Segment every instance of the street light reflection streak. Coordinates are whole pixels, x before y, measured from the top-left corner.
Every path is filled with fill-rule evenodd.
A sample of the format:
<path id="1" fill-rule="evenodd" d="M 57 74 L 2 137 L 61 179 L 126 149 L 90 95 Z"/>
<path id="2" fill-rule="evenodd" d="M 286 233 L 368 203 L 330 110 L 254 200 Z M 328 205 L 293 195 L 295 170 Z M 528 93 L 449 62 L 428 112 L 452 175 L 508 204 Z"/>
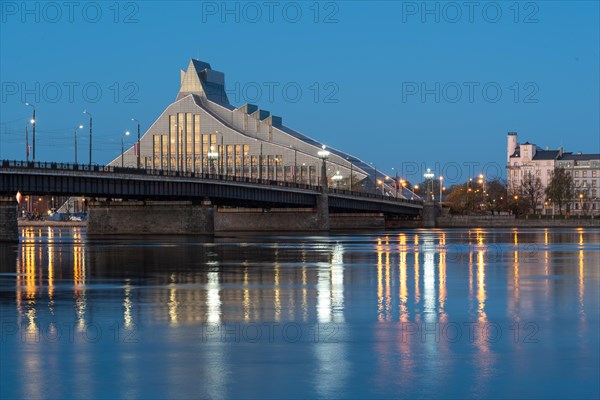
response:
<path id="1" fill-rule="evenodd" d="M 176 287 L 175 279 L 175 275 L 173 272 L 170 276 L 169 291 L 169 298 L 168 307 L 170 323 L 172 325 L 178 325 L 178 307 Z"/>
<path id="2" fill-rule="evenodd" d="M 218 271 L 211 271 L 207 273 L 208 278 L 207 293 L 207 300 L 208 314 L 207 323 L 213 323 L 218 324 L 221 319 L 221 305 L 220 290 L 219 275 Z"/>
<path id="3" fill-rule="evenodd" d="M 333 248 L 331 267 L 331 283 L 332 305 L 333 320 L 337 323 L 342 323 L 345 321 L 344 314 L 344 266 L 343 261 L 344 247 L 338 243 Z"/>
<path id="4" fill-rule="evenodd" d="M 55 243 L 53 239 L 54 235 L 53 229 L 49 227 L 48 230 L 48 275 L 47 279 L 48 287 L 48 304 L 49 310 L 51 315 L 54 315 L 54 273 Z"/>
<path id="5" fill-rule="evenodd" d="M 399 240 L 399 277 L 400 282 L 399 295 L 400 304 L 399 311 L 400 309 L 400 314 L 399 318 L 402 323 L 406 323 L 409 321 L 408 308 L 407 304 L 408 302 L 407 271 L 407 259 L 406 236 L 403 234 L 401 234 Z"/>
<path id="6" fill-rule="evenodd" d="M 378 320 L 383 321 L 383 275 L 382 276 L 383 270 L 383 253 L 381 243 L 381 239 L 377 237 L 377 243 L 376 247 L 377 259 L 377 308 Z"/>
<path id="7" fill-rule="evenodd" d="M 579 250 L 579 255 L 578 259 L 579 261 L 578 280 L 578 284 L 579 304 L 580 308 L 579 312 L 581 317 L 584 319 L 586 317 L 584 304 L 585 278 L 585 269 L 584 250 Z"/>
<path id="8" fill-rule="evenodd" d="M 75 308 L 76 312 L 78 329 L 82 332 L 85 327 L 86 323 L 86 311 L 87 307 L 86 288 L 86 264 L 84 243 L 82 239 L 81 232 L 78 228 L 73 228 L 73 272 Z"/>
<path id="9" fill-rule="evenodd" d="M 281 308 L 282 310 L 280 295 L 281 295 L 280 286 L 280 265 L 278 261 L 278 251 L 275 252 L 274 275 L 274 314 L 275 312 L 274 319 L 276 321 L 281 321 Z"/>
<path id="10" fill-rule="evenodd" d="M 436 310 L 435 305 L 436 301 L 435 276 L 435 264 L 434 260 L 435 252 L 435 247 L 433 244 L 433 238 L 429 237 L 425 237 L 423 247 L 424 258 L 423 267 L 424 302 L 425 322 L 436 322 Z"/>
<path id="11" fill-rule="evenodd" d="M 248 266 L 246 262 L 244 266 L 243 279 L 243 302 L 244 318 L 245 322 L 250 320 L 250 295 L 248 287 L 249 282 L 248 277 L 249 277 L 248 272 Z"/>

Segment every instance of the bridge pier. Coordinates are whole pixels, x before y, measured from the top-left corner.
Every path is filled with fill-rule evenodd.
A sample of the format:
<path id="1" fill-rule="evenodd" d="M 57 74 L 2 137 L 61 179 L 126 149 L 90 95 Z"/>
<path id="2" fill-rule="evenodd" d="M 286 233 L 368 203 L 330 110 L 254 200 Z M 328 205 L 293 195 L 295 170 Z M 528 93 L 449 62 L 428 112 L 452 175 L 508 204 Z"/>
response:
<path id="1" fill-rule="evenodd" d="M 425 201 L 423 205 L 422 213 L 423 227 L 426 228 L 436 228 L 436 218 L 440 213 L 439 207 L 435 202 L 431 201 Z"/>
<path id="2" fill-rule="evenodd" d="M 214 234 L 214 211 L 213 206 L 205 206 L 194 204 L 188 201 L 169 202 L 159 201 L 118 201 L 114 202 L 98 201 L 91 201 L 88 207 L 88 224 L 87 231 L 88 235 L 124 234 L 129 235 L 160 234 Z"/>
<path id="3" fill-rule="evenodd" d="M 17 200 L 12 196 L 0 196 L 0 242 L 18 242 L 19 237 L 18 233 L 17 216 Z"/>
<path id="4" fill-rule="evenodd" d="M 317 230 L 323 231 L 325 232 L 330 230 L 330 225 L 329 204 L 328 195 L 325 190 L 323 193 L 317 196 L 316 214 L 317 222 Z"/>

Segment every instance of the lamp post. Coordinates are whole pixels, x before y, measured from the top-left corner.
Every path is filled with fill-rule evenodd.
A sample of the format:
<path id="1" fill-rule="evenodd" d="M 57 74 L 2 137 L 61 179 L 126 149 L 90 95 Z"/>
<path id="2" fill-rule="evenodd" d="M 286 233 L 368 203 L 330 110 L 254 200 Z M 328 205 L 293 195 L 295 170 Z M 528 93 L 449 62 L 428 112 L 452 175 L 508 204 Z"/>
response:
<path id="1" fill-rule="evenodd" d="M 258 179 L 263 179 L 263 174 L 262 170 L 263 162 L 263 144 L 261 141 L 260 146 L 260 153 L 259 158 L 258 175 L 259 175 Z"/>
<path id="2" fill-rule="evenodd" d="M 122 142 L 121 151 L 122 149 L 121 156 L 121 166 L 123 169 L 124 165 L 124 144 L 125 136 L 129 136 L 131 132 L 127 131 L 122 135 Z"/>
<path id="3" fill-rule="evenodd" d="M 35 135 L 36 127 L 36 112 L 35 107 L 31 104 L 27 102 L 24 105 L 32 107 L 33 111 L 32 112 L 32 117 L 30 122 L 32 125 L 32 144 L 33 150 L 32 157 L 32 161 L 35 162 L 36 156 L 36 133 Z"/>
<path id="4" fill-rule="evenodd" d="M 350 168 L 349 185 L 349 190 L 352 191 L 353 189 L 353 163 L 351 159 L 349 158 L 347 158 L 350 164 Z"/>
<path id="5" fill-rule="evenodd" d="M 83 113 L 89 115 L 89 163 L 90 168 L 92 164 L 92 139 L 93 127 L 92 122 L 93 122 L 92 118 L 92 114 L 90 113 L 86 110 L 84 110 Z"/>
<path id="6" fill-rule="evenodd" d="M 77 158 L 78 150 L 78 143 L 77 130 L 83 128 L 83 125 L 79 125 L 79 126 L 74 128 L 74 164 L 78 164 L 78 156 Z"/>
<path id="7" fill-rule="evenodd" d="M 434 173 L 430 171 L 432 170 L 428 167 L 424 176 L 427 182 L 426 183 L 426 195 L 427 197 L 431 196 L 431 199 L 434 200 L 433 185 L 433 183 Z"/>
<path id="8" fill-rule="evenodd" d="M 339 183 L 343 178 L 343 177 L 338 170 L 337 172 L 336 170 L 336 174 L 332 177 L 332 180 L 335 184 L 335 188 L 338 189 L 339 187 Z"/>
<path id="9" fill-rule="evenodd" d="M 217 160 L 219 156 L 219 153 L 214 151 L 214 146 L 210 145 L 210 150 L 207 154 L 207 156 L 210 162 L 210 167 L 209 174 L 213 172 L 214 170 L 214 164 L 215 160 Z"/>
<path id="10" fill-rule="evenodd" d="M 296 174 L 297 168 L 297 149 L 295 149 L 292 145 L 288 146 L 294 151 L 294 159 L 293 172 L 291 178 L 292 178 L 294 183 L 297 183 L 297 172 Z M 284 173 L 285 175 L 285 170 Z M 284 179 L 285 181 L 285 176 Z"/>
<path id="11" fill-rule="evenodd" d="M 399 195 L 400 186 L 400 182 L 398 178 L 398 173 L 396 169 L 392 167 L 392 169 L 395 173 L 395 183 L 396 195 L 396 199 L 398 199 Z"/>
<path id="12" fill-rule="evenodd" d="M 29 145 L 29 139 L 28 126 L 30 122 L 29 121 L 26 125 L 25 129 L 26 137 L 26 161 L 29 162 L 29 156 L 30 152 Z"/>
<path id="13" fill-rule="evenodd" d="M 486 183 L 483 174 L 480 174 L 478 184 L 479 182 L 482 186 L 482 190 L 485 195 L 486 189 Z"/>
<path id="14" fill-rule="evenodd" d="M 326 161 L 328 158 L 330 154 L 330 152 L 326 150 L 326 146 L 324 145 L 323 145 L 321 150 L 318 151 L 318 157 L 322 159 L 321 178 L 321 185 L 324 190 L 327 189 L 327 184 L 328 184 L 327 180 L 326 165 Z"/>
<path id="15" fill-rule="evenodd" d="M 133 121 L 137 123 L 137 168 L 139 169 L 141 166 L 141 145 L 140 138 L 141 140 L 140 133 L 140 121 L 134 118 L 131 118 L 131 121 Z"/>
<path id="16" fill-rule="evenodd" d="M 440 206 L 442 203 L 442 198 L 443 178 L 444 180 L 443 176 L 439 176 L 439 200 Z"/>

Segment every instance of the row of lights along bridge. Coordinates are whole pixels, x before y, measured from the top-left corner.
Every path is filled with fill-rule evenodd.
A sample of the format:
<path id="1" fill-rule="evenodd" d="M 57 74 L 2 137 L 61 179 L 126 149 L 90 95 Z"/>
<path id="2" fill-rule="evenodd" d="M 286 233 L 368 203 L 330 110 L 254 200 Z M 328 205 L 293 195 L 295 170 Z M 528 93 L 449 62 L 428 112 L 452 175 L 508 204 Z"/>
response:
<path id="1" fill-rule="evenodd" d="M 33 162 L 36 162 L 36 127 L 37 123 L 36 116 L 36 110 L 34 105 L 28 102 L 24 105 L 32 107 L 32 117 L 27 123 L 25 128 L 26 142 L 26 159 L 29 163 L 29 157 L 31 152 Z M 92 115 L 89 111 L 85 110 L 82 113 L 89 116 L 89 165 L 92 166 L 92 159 L 93 119 Z M 131 120 L 137 123 L 137 168 L 140 168 L 141 164 L 140 151 L 140 121 L 132 117 Z M 83 129 L 84 125 L 80 125 L 74 128 L 74 163 L 78 165 L 78 142 L 78 129 Z M 123 167 L 124 165 L 124 146 L 125 136 L 130 136 L 130 131 L 126 131 L 121 138 L 121 161 Z M 29 125 L 32 125 L 32 146 L 29 145 Z"/>

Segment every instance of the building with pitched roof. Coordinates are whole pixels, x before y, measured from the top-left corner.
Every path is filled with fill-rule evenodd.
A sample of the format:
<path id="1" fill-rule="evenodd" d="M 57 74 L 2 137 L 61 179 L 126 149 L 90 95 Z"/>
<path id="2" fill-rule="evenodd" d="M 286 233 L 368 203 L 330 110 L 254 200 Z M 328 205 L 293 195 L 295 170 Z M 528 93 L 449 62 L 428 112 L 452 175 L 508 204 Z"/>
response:
<path id="1" fill-rule="evenodd" d="M 600 214 L 600 154 L 587 154 L 567 152 L 561 147 L 557 150 L 543 149 L 536 145 L 528 142 L 518 144 L 518 134 L 510 131 L 507 138 L 507 166 L 508 190 L 512 193 L 516 193 L 523 184 L 526 177 L 530 174 L 534 177 L 540 179 L 543 188 L 547 187 L 551 180 L 552 172 L 555 167 L 564 168 L 573 178 L 575 197 L 568 206 L 569 210 L 572 214 L 591 214 L 596 215 Z M 551 214 L 553 205 L 542 197 L 542 201 L 538 205 L 538 209 Z"/>
<path id="2" fill-rule="evenodd" d="M 186 71 L 181 70 L 180 79 L 181 85 L 175 101 L 167 107 L 141 138 L 139 147 L 141 167 L 182 172 L 207 173 L 312 184 L 319 184 L 321 160 L 318 153 L 323 149 L 323 143 L 284 125 L 282 118 L 251 103 L 237 107 L 231 104 L 225 90 L 225 78 L 223 73 L 212 69 L 211 64 L 192 58 Z M 389 195 L 396 195 L 390 180 L 385 183 L 385 175 L 360 159 L 343 151 L 327 146 L 329 153 L 327 175 L 331 185 L 346 189 L 383 192 Z M 115 166 L 136 167 L 138 146 L 135 145 L 111 163 Z M 399 197 L 415 200 L 419 197 L 403 187 Z"/>

